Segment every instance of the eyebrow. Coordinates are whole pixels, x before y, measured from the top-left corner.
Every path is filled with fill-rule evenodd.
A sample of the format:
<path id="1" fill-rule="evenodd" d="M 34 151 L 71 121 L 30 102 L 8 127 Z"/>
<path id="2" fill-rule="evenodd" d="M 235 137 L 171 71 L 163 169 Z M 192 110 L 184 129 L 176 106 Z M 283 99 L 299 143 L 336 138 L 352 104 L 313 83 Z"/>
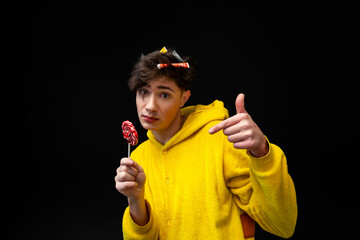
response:
<path id="1" fill-rule="evenodd" d="M 169 90 L 175 93 L 175 92 L 172 88 L 165 86 L 161 85 L 156 87 L 158 88 L 156 89 L 162 89 Z"/>

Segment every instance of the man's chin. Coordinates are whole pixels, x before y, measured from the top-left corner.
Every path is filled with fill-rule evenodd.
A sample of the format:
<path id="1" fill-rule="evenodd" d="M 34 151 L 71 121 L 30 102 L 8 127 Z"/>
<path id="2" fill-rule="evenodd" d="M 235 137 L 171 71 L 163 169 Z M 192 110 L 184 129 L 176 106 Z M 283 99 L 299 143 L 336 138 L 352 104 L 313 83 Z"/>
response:
<path id="1" fill-rule="evenodd" d="M 144 129 L 152 131 L 156 131 L 157 129 L 156 124 L 152 123 L 148 123 L 146 122 L 140 121 L 141 124 Z"/>

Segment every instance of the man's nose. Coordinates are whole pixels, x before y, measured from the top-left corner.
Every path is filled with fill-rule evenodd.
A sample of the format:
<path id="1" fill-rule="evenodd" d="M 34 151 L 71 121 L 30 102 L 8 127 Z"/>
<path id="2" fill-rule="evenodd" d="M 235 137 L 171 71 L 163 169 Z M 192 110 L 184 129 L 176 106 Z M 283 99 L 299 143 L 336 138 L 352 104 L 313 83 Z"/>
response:
<path id="1" fill-rule="evenodd" d="M 155 97 L 152 93 L 147 100 L 146 105 L 146 107 L 145 107 L 147 111 L 154 112 L 158 110 Z"/>

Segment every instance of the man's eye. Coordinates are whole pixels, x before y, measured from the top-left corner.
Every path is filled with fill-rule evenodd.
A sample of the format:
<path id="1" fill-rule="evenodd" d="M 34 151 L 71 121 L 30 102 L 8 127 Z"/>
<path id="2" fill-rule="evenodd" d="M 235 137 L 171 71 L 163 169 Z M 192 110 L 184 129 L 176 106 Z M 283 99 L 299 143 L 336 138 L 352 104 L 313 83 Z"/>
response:
<path id="1" fill-rule="evenodd" d="M 140 95 L 145 95 L 149 92 L 148 91 L 144 89 L 140 89 L 139 92 Z"/>
<path id="2" fill-rule="evenodd" d="M 170 97 L 171 96 L 167 93 L 162 93 L 161 96 L 162 98 L 166 99 Z"/>

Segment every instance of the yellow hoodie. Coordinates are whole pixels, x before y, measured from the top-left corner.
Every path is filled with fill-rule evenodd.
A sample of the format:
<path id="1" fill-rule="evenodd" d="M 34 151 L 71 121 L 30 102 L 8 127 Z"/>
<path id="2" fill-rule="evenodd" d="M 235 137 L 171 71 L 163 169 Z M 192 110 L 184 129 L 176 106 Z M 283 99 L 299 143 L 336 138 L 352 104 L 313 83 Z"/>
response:
<path id="1" fill-rule="evenodd" d="M 285 155 L 279 147 L 270 143 L 270 152 L 262 158 L 254 158 L 245 150 L 236 150 L 221 131 L 211 136 L 208 132 L 210 128 L 228 117 L 228 112 L 221 101 L 215 101 L 208 106 L 200 105 L 183 108 L 180 113 L 187 118 L 182 129 L 164 145 L 157 141 L 152 132 L 148 131 L 149 140 L 144 142 L 133 151 L 131 158 L 143 167 L 146 175 L 145 192 L 145 198 L 150 217 L 148 224 L 144 226 L 139 226 L 133 222 L 129 212 L 129 207 L 125 210 L 123 218 L 123 231 L 124 239 L 208 239 L 254 239 L 255 229 L 255 221 L 265 230 L 282 237 L 290 237 L 294 232 L 297 216 L 296 194 L 293 182 L 287 170 L 287 164 Z"/>

